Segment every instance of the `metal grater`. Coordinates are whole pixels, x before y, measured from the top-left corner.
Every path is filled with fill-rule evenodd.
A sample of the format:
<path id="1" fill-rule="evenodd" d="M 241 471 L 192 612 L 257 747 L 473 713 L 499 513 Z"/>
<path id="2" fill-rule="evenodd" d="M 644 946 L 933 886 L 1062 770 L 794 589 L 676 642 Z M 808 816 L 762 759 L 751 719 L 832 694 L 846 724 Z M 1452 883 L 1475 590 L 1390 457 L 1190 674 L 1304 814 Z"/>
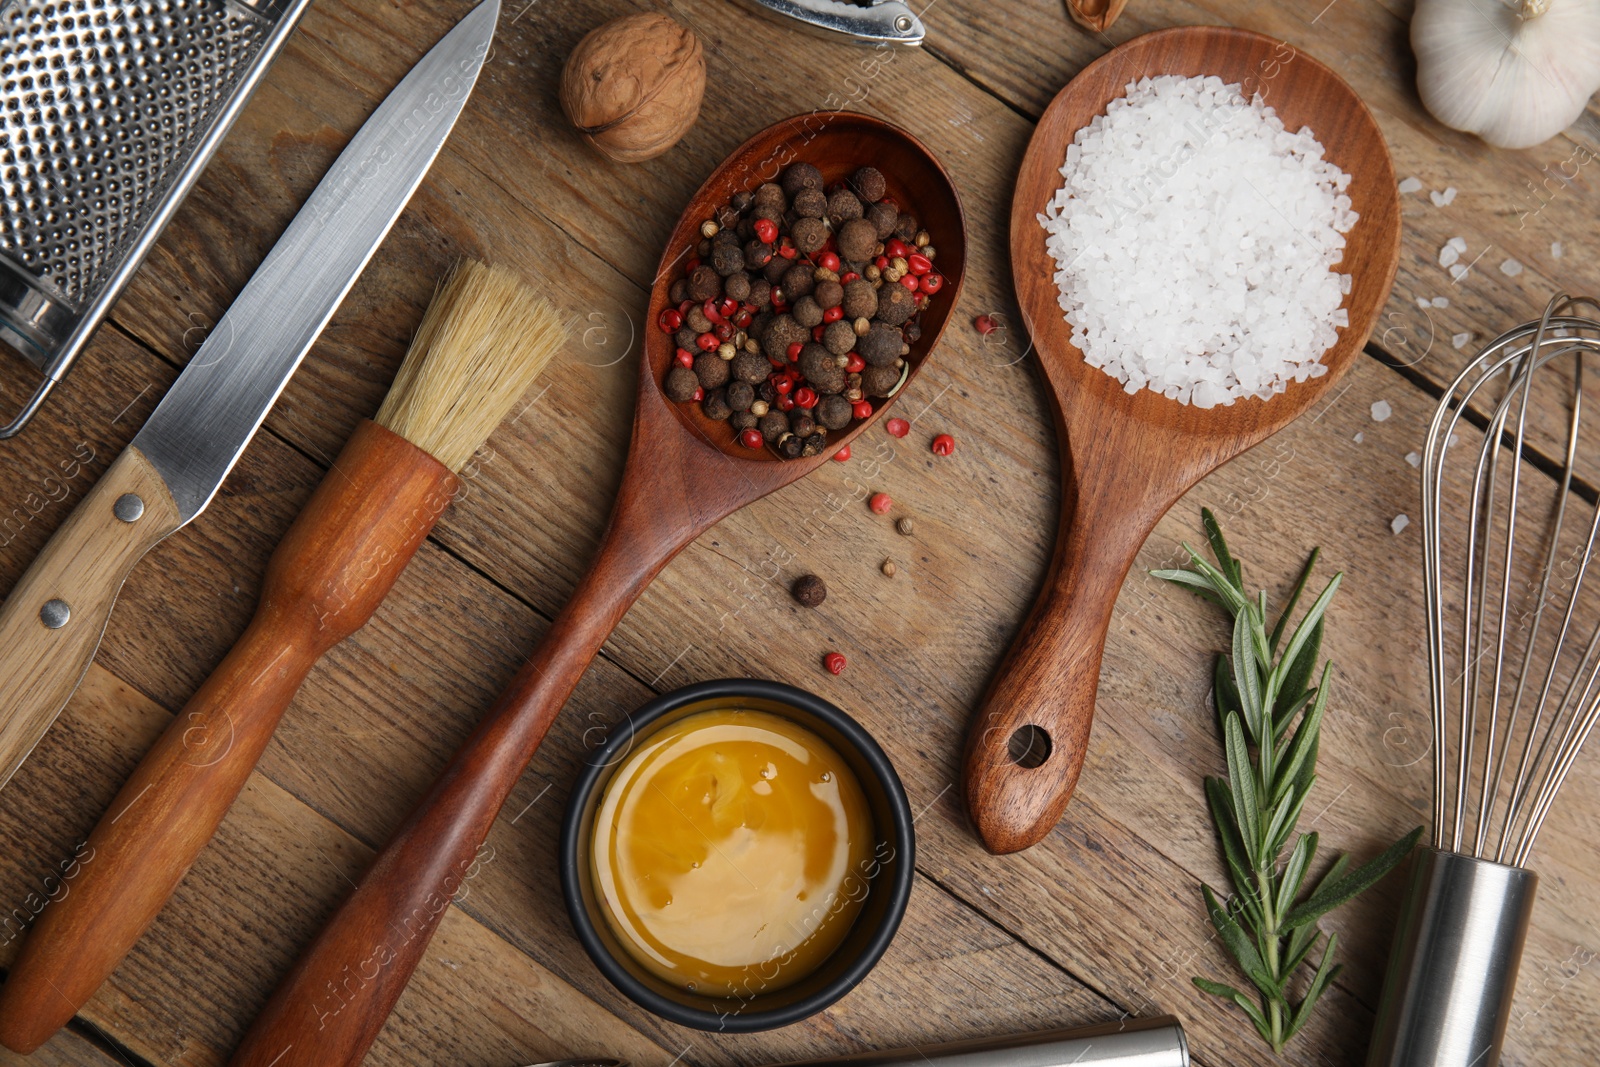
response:
<path id="1" fill-rule="evenodd" d="M 14 346 L 45 378 L 0 432 L 0 440 L 20 431 L 67 371 L 181 202 L 304 11 L 310 0 L 265 0 L 254 4 L 228 0 L 0 0 L 0 340 Z"/>

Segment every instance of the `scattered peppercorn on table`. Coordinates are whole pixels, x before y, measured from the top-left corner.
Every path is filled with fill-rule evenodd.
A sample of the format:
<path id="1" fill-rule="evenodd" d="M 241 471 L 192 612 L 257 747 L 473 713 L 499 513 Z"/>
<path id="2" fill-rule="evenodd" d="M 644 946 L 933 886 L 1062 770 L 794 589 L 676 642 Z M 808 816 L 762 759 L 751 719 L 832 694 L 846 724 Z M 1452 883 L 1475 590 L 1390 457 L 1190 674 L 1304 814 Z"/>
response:
<path id="1" fill-rule="evenodd" d="M 701 118 L 670 152 L 634 166 L 611 162 L 579 138 L 556 102 L 561 63 L 587 30 L 644 2 L 542 0 L 509 4 L 476 94 L 433 170 L 206 514 L 134 571 L 85 683 L 0 803 L 0 966 L 9 963 L 32 916 L 72 886 L 62 862 L 93 863 L 74 851 L 144 751 L 238 636 L 251 614 L 267 558 L 352 429 L 383 397 L 438 276 L 464 253 L 517 269 L 570 318 L 570 336 L 536 390 L 461 473 L 466 486 L 373 621 L 314 670 L 222 829 L 146 936 L 73 1024 L 26 1064 L 221 1065 L 277 982 L 550 624 L 595 550 L 624 462 L 647 299 L 662 244 L 688 196 L 735 145 L 779 117 L 844 107 L 884 116 L 922 139 L 951 172 L 969 212 L 967 281 L 951 329 L 892 414 L 851 444 L 851 455 L 726 520 L 679 556 L 622 620 L 511 798 L 367 1063 L 517 1065 L 580 1055 L 613 1055 L 649 1067 L 770 1063 L 1164 1012 L 1181 1016 L 1199 1065 L 1361 1064 L 1401 886 L 1390 881 L 1328 919 L 1347 966 L 1303 1035 L 1276 1060 L 1232 1008 L 1192 987 L 1190 976 L 1236 980 L 1199 904 L 1198 883 L 1224 880 L 1200 786 L 1221 760 L 1204 682 L 1220 635 L 1217 614 L 1144 574 L 1179 561 L 1204 504 L 1216 510 L 1255 582 L 1288 584 L 1311 544 L 1346 578 L 1323 649 L 1338 664 L 1316 786 L 1301 825 L 1365 857 L 1423 819 L 1430 800 L 1417 472 L 1411 464 L 1439 391 L 1490 337 L 1537 314 L 1552 290 L 1600 291 L 1592 114 L 1566 135 L 1526 152 L 1495 151 L 1428 118 L 1414 92 L 1404 4 L 1136 0 L 1104 34 L 1077 27 L 1059 0 L 943 0 L 924 11 L 929 47 L 892 53 L 814 37 L 727 0 L 677 0 L 669 10 L 704 41 L 708 78 Z M 1271 34 L 1339 71 L 1377 114 L 1401 177 L 1406 242 L 1391 302 L 1363 357 L 1322 407 L 1200 484 L 1157 528 L 1120 596 L 1107 646 L 1091 752 L 1067 817 L 1045 843 L 1013 857 L 989 857 L 968 829 L 957 783 L 967 720 L 1041 584 L 1059 508 L 1053 426 L 1010 292 L 1006 238 L 1012 177 L 1038 114 L 1066 80 L 1113 44 L 1166 25 L 1226 22 Z M 552 866 L 566 790 L 597 735 L 652 694 L 705 678 L 771 677 L 817 691 L 863 722 L 895 762 L 918 816 L 917 882 L 899 938 L 863 984 L 823 1014 L 778 1031 L 735 1037 L 683 1030 L 645 1013 L 604 981 L 570 931 Z M 470 5 L 449 0 L 319 0 L 78 367 L 0 465 L 0 588 L 9 589 L 80 496 L 131 437 L 343 145 L 391 84 Z M 1505 1062 L 1567 1065 L 1600 1058 L 1597 847 L 1584 831 L 1600 813 L 1600 764 L 1579 761 L 1532 862 L 1542 879 Z M 826 600 L 803 607 L 789 589 L 809 573 L 826 581 Z M 1554 443 L 1565 425 L 1553 409 L 1530 435 Z"/>

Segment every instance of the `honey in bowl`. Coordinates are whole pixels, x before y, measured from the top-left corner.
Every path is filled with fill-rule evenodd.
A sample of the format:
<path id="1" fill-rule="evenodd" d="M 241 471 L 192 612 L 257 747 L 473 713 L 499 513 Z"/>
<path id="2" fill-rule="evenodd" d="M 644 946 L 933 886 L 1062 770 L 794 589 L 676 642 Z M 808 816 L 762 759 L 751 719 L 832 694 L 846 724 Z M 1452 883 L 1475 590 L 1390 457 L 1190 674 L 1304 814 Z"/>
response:
<path id="1" fill-rule="evenodd" d="M 630 957 L 654 975 L 682 988 L 710 996 L 746 996 L 783 988 L 811 973 L 833 953 L 850 929 L 867 894 L 874 826 L 865 796 L 849 765 L 821 737 L 785 718 L 766 712 L 730 708 L 695 713 L 648 736 L 611 777 L 596 815 L 591 853 L 596 889 L 608 926 Z"/>

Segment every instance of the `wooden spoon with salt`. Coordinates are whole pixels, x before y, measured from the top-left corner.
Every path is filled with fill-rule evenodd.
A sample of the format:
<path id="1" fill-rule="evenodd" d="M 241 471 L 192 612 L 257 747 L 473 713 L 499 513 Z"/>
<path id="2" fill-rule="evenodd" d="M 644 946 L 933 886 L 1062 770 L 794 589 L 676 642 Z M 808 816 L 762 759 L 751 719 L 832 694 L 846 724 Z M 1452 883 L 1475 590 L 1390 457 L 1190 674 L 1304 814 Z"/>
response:
<path id="1" fill-rule="evenodd" d="M 1322 398 L 1357 356 L 1388 296 L 1396 271 L 1401 238 L 1396 176 L 1382 135 L 1368 108 L 1336 73 L 1285 43 L 1254 32 L 1222 27 L 1185 27 L 1149 33 L 1110 51 L 1072 80 L 1047 108 L 1027 149 L 1017 181 L 1011 221 L 1012 266 L 1023 318 L 1049 385 L 1062 457 L 1063 486 L 1057 547 L 1040 596 L 997 673 L 969 730 L 964 782 L 972 819 L 986 847 L 997 854 L 1019 851 L 1041 841 L 1057 823 L 1080 777 L 1093 717 L 1103 649 L 1120 584 L 1157 521 L 1200 478 L 1283 427 Z M 1331 161 L 1353 177 L 1347 192 L 1360 219 L 1349 233 L 1340 272 L 1352 275 L 1352 290 L 1343 303 L 1350 322 L 1321 360 L 1330 370 L 1266 401 L 1251 398 L 1203 411 L 1145 390 L 1129 395 L 1117 379 L 1085 363 L 1060 309 L 1052 262 L 1038 218 L 1062 183 L 1059 171 L 1072 138 L 1135 80 L 1157 75 L 1215 76 L 1265 98 L 1292 131 L 1309 125 Z"/>

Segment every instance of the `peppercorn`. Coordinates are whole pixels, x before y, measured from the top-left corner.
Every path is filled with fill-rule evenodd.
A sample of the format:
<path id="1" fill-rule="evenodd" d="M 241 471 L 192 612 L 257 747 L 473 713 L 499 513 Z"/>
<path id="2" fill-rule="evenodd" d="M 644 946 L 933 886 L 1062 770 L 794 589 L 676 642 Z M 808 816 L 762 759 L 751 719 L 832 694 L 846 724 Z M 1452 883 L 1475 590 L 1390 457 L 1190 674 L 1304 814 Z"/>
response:
<path id="1" fill-rule="evenodd" d="M 750 281 L 750 291 L 746 301 L 760 308 L 769 305 L 772 287 L 771 283 L 763 278 L 757 278 Z"/>
<path id="2" fill-rule="evenodd" d="M 745 244 L 743 250 L 743 265 L 746 270 L 752 271 L 762 269 L 773 260 L 773 246 L 756 236 Z"/>
<path id="3" fill-rule="evenodd" d="M 796 220 L 791 230 L 791 237 L 796 248 L 800 254 L 809 256 L 823 247 L 828 239 L 828 230 L 826 225 L 820 218 L 802 218 Z"/>
<path id="4" fill-rule="evenodd" d="M 827 198 L 821 190 L 816 188 L 807 188 L 799 191 L 794 195 L 792 202 L 792 210 L 797 218 L 821 218 L 825 213 L 827 205 Z"/>
<path id="5" fill-rule="evenodd" d="M 913 240 L 920 227 L 915 216 L 908 213 L 902 213 L 898 218 L 894 232 L 895 236 L 905 243 Z"/>
<path id="6" fill-rule="evenodd" d="M 720 357 L 718 352 L 702 352 L 693 359 L 693 370 L 700 385 L 708 391 L 725 385 L 730 378 L 729 363 Z"/>
<path id="7" fill-rule="evenodd" d="M 899 533 L 906 536 L 910 536 L 914 531 L 914 522 L 908 515 L 899 519 L 896 524 L 896 528 Z"/>
<path id="8" fill-rule="evenodd" d="M 810 329 L 822 323 L 823 319 L 823 309 L 813 296 L 808 295 L 798 298 L 791 307 L 791 314 L 795 322 L 801 326 Z"/>
<path id="9" fill-rule="evenodd" d="M 740 352 L 729 364 L 732 377 L 736 380 L 753 384 L 763 381 L 770 372 L 770 362 L 760 355 L 748 352 Z"/>
<path id="10" fill-rule="evenodd" d="M 857 337 L 864 336 L 870 329 L 871 323 L 868 318 L 863 317 L 856 318 L 852 324 L 853 330 Z"/>
<path id="11" fill-rule="evenodd" d="M 824 668 L 834 675 L 840 675 L 845 670 L 847 665 L 846 658 L 840 653 L 834 651 L 826 654 L 823 659 Z"/>
<path id="12" fill-rule="evenodd" d="M 908 435 L 910 429 L 910 425 L 908 421 L 902 418 L 895 417 L 887 420 L 885 424 L 886 431 L 892 436 L 898 438 L 903 438 Z"/>
<path id="13" fill-rule="evenodd" d="M 893 500 L 887 493 L 879 492 L 869 498 L 868 505 L 870 510 L 878 514 L 887 514 L 893 507 Z"/>
<path id="14" fill-rule="evenodd" d="M 845 320 L 841 319 L 827 324 L 824 331 L 822 342 L 825 347 L 836 356 L 845 356 L 854 348 L 858 341 L 853 325 Z"/>
<path id="15" fill-rule="evenodd" d="M 801 457 L 811 457 L 819 454 L 826 448 L 826 433 L 818 429 L 804 439 Z"/>
<path id="16" fill-rule="evenodd" d="M 770 444 L 774 443 L 790 432 L 788 415 L 779 410 L 768 410 L 766 414 L 760 416 L 758 426 L 766 442 Z"/>
<path id="17" fill-rule="evenodd" d="M 802 343 L 809 339 L 809 329 L 801 326 L 792 314 L 783 314 L 775 317 L 761 340 L 762 349 L 769 360 L 780 363 L 788 362 L 789 358 L 787 352 L 790 345 L 796 343 Z"/>
<path id="18" fill-rule="evenodd" d="M 756 385 L 757 403 L 772 404 L 777 398 L 778 394 L 770 377 Z M 766 412 L 758 412 L 759 415 Z"/>
<path id="19" fill-rule="evenodd" d="M 676 306 L 691 298 L 688 279 L 680 278 L 671 284 L 668 295 L 670 304 Z"/>
<path id="20" fill-rule="evenodd" d="M 814 410 L 815 420 L 826 429 L 833 430 L 841 429 L 850 423 L 852 417 L 851 404 L 841 395 L 836 394 L 823 396 Z"/>
<path id="21" fill-rule="evenodd" d="M 916 311 L 915 298 L 909 289 L 900 284 L 883 286 L 878 292 L 879 305 L 874 317 L 879 321 L 894 326 L 899 326 L 908 320 Z"/>
<path id="22" fill-rule="evenodd" d="M 836 451 L 832 457 L 834 461 L 842 463 L 848 461 L 851 457 L 851 446 L 847 444 Z"/>
<path id="23" fill-rule="evenodd" d="M 764 382 L 756 388 L 756 398 L 750 406 L 749 411 L 757 420 L 768 413 L 770 409 L 770 401 L 761 396 L 762 390 L 770 387 L 770 383 Z"/>
<path id="24" fill-rule="evenodd" d="M 847 262 L 862 263 L 871 258 L 878 241 L 875 225 L 869 220 L 864 218 L 854 218 L 843 223 L 838 232 L 836 241 L 840 256 Z"/>
<path id="25" fill-rule="evenodd" d="M 745 264 L 744 252 L 736 235 L 725 230 L 713 243 L 711 264 L 716 274 L 725 277 L 743 269 Z M 722 239 L 728 236 L 729 240 Z"/>
<path id="26" fill-rule="evenodd" d="M 915 319 L 905 324 L 902 330 L 903 336 L 907 342 L 914 343 L 919 339 L 922 334 L 922 328 L 920 322 Z"/>
<path id="27" fill-rule="evenodd" d="M 763 203 L 772 203 L 787 204 L 787 198 L 785 191 L 779 184 L 772 182 L 765 182 L 755 190 L 751 200 L 752 205 Z"/>
<path id="28" fill-rule="evenodd" d="M 748 273 L 741 271 L 728 276 L 723 283 L 723 292 L 729 297 L 741 302 L 745 301 L 749 298 L 751 291 L 751 279 Z"/>
<path id="29" fill-rule="evenodd" d="M 814 417 L 809 413 L 803 410 L 798 410 L 790 414 L 790 428 L 795 436 L 803 439 L 816 431 L 817 427 Z"/>
<path id="30" fill-rule="evenodd" d="M 940 456 L 950 456 L 955 449 L 955 440 L 950 434 L 939 434 L 933 440 L 930 447 L 933 453 Z"/>
<path id="31" fill-rule="evenodd" d="M 819 169 L 813 164 L 801 161 L 791 164 L 784 172 L 781 178 L 781 191 L 791 197 L 808 188 L 820 190 L 824 184 L 824 179 Z"/>
<path id="32" fill-rule="evenodd" d="M 801 577 L 795 581 L 791 588 L 792 597 L 801 605 L 810 608 L 818 607 L 825 600 L 827 593 L 825 583 L 819 576 L 809 574 Z"/>
<path id="33" fill-rule="evenodd" d="M 696 391 L 702 388 L 694 370 L 676 364 L 667 374 L 664 390 L 669 399 L 675 402 L 682 403 L 692 400 Z"/>
<path id="34" fill-rule="evenodd" d="M 812 295 L 816 284 L 814 275 L 815 269 L 810 263 L 798 262 L 790 266 L 783 275 L 781 283 L 784 292 L 792 302 L 806 296 Z"/>
<path id="35" fill-rule="evenodd" d="M 838 189 L 828 196 L 826 217 L 837 231 L 845 222 L 862 217 L 864 210 L 861 200 L 848 189 Z"/>
<path id="36" fill-rule="evenodd" d="M 877 291 L 870 281 L 860 278 L 843 285 L 841 305 L 845 316 L 852 320 L 863 318 L 870 319 L 877 311 L 879 300 Z"/>
<path id="37" fill-rule="evenodd" d="M 885 559 L 881 566 L 882 573 L 887 577 L 893 578 L 897 572 L 897 568 L 893 560 Z"/>
<path id="38" fill-rule="evenodd" d="M 728 384 L 725 390 L 727 404 L 734 411 L 738 412 L 747 411 L 755 400 L 755 393 L 754 386 L 747 381 L 737 380 Z"/>
<path id="39" fill-rule="evenodd" d="M 674 335 L 675 346 L 693 351 L 697 349 L 698 333 L 686 325 L 679 328 Z"/>
<path id="40" fill-rule="evenodd" d="M 740 228 L 740 236 L 747 240 L 756 234 L 756 225 L 763 221 L 775 225 L 781 221 L 787 209 L 785 204 L 778 202 L 762 202 L 754 205 L 750 216 Z"/>
<path id="41" fill-rule="evenodd" d="M 861 389 L 867 396 L 887 397 L 899 383 L 901 375 L 900 369 L 892 365 L 884 366 L 867 366 L 861 374 Z"/>
<path id="42" fill-rule="evenodd" d="M 881 242 L 891 236 L 895 231 L 899 218 L 899 214 L 896 208 L 889 204 L 880 202 L 870 205 L 866 210 L 864 217 L 872 223 L 877 240 Z"/>
<path id="43" fill-rule="evenodd" d="M 799 458 L 804 448 L 804 440 L 793 433 L 787 433 L 780 440 L 777 447 L 781 455 L 788 459 Z"/>
<path id="44" fill-rule="evenodd" d="M 823 394 L 834 394 L 842 391 L 846 382 L 846 375 L 835 354 L 823 345 L 812 342 L 805 345 L 800 354 L 798 362 L 801 373 L 817 392 Z"/>
<path id="45" fill-rule="evenodd" d="M 705 393 L 701 405 L 703 413 L 709 418 L 716 420 L 725 420 L 732 413 L 732 409 L 727 400 L 725 389 L 715 389 Z"/>
<path id="46" fill-rule="evenodd" d="M 759 419 L 752 411 L 735 410 L 729 417 L 728 421 L 736 432 L 742 432 L 756 427 Z"/>
<path id="47" fill-rule="evenodd" d="M 697 335 L 708 332 L 712 329 L 712 323 L 705 314 L 702 307 L 698 304 L 690 307 L 684 318 L 687 326 L 694 331 Z"/>
<path id="48" fill-rule="evenodd" d="M 813 294 L 820 306 L 824 309 L 839 307 L 843 298 L 843 287 L 836 279 L 829 279 L 825 278 L 816 282 L 816 287 Z"/>
<path id="49" fill-rule="evenodd" d="M 745 190 L 741 190 L 732 195 L 731 201 L 731 207 L 737 212 L 742 214 L 748 211 L 752 205 L 754 200 L 754 195 L 750 192 Z"/>
<path id="50" fill-rule="evenodd" d="M 893 326 L 882 322 L 874 322 L 866 334 L 857 338 L 855 349 L 870 366 L 882 367 L 889 366 L 898 357 L 902 339 L 901 332 Z"/>

